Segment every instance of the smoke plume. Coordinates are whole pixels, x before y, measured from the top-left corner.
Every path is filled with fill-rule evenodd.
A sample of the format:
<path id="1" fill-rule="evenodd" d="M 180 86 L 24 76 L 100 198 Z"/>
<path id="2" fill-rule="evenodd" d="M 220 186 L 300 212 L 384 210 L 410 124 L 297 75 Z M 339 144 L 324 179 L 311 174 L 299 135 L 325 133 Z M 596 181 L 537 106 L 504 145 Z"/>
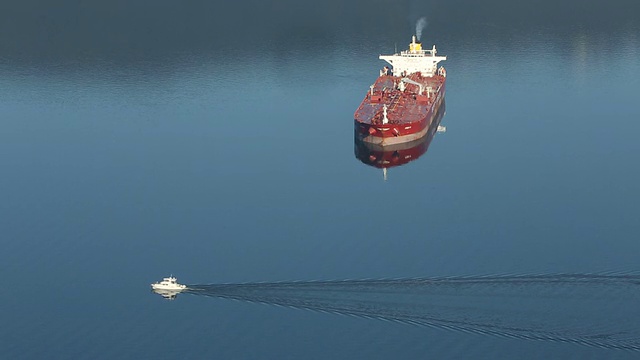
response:
<path id="1" fill-rule="evenodd" d="M 421 39 L 421 38 L 423 30 L 427 27 L 428 23 L 426 17 L 422 17 L 417 21 L 416 26 L 416 36 L 419 42 Z"/>

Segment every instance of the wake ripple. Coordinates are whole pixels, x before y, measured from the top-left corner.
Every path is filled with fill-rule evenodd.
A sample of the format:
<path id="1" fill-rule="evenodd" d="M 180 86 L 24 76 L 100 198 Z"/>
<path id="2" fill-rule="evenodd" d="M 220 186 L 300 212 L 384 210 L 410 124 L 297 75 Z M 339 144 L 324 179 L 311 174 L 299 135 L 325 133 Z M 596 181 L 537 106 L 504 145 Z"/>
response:
<path id="1" fill-rule="evenodd" d="M 517 275 L 390 279 L 318 281 L 195 285 L 189 285 L 186 294 L 232 299 L 369 318 L 381 319 L 428 327 L 508 338 L 564 342 L 609 349 L 640 351 L 640 331 L 638 325 L 640 318 L 640 276 L 635 274 L 544 274 L 540 275 Z"/>

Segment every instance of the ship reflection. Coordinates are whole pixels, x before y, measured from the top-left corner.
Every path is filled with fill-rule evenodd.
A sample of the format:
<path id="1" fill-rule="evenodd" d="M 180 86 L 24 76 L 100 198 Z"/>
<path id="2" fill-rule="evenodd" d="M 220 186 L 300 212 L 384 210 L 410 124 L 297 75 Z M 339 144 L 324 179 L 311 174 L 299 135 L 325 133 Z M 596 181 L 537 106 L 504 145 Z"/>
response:
<path id="1" fill-rule="evenodd" d="M 168 300 L 174 300 L 176 299 L 178 295 L 182 290 L 171 290 L 157 289 L 153 289 L 152 291 L 157 294 Z"/>
<path id="2" fill-rule="evenodd" d="M 387 177 L 387 169 L 393 167 L 401 166 L 417 159 L 423 155 L 427 150 L 433 138 L 438 131 L 444 131 L 444 128 L 440 126 L 443 117 L 446 112 L 445 102 L 443 101 L 441 106 L 436 115 L 425 136 L 417 140 L 405 143 L 383 146 L 365 142 L 359 139 L 358 134 L 354 132 L 354 152 L 357 159 L 367 165 L 378 168 L 383 170 L 383 176 L 386 181 Z"/>

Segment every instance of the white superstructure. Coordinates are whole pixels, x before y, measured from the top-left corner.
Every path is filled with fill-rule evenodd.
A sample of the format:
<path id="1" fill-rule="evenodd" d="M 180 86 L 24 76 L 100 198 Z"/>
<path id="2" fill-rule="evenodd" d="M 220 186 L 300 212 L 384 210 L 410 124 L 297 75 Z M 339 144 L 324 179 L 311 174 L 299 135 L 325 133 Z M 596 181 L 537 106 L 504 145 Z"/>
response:
<path id="1" fill-rule="evenodd" d="M 172 276 L 164 278 L 161 282 L 152 283 L 151 286 L 154 290 L 167 290 L 178 291 L 178 292 L 187 288 L 187 287 L 188 286 L 177 283 L 177 278 L 176 278 Z"/>
<path id="2" fill-rule="evenodd" d="M 396 76 L 405 76 L 419 71 L 424 76 L 434 76 L 438 70 L 438 62 L 446 60 L 446 56 L 436 56 L 437 52 L 434 44 L 431 50 L 422 50 L 422 46 L 421 43 L 416 41 L 416 37 L 413 36 L 412 41 L 409 45 L 409 50 L 402 51 L 393 55 L 380 55 L 379 59 L 387 61 L 393 68 L 393 74 Z M 442 72 L 440 75 L 444 75 Z"/>

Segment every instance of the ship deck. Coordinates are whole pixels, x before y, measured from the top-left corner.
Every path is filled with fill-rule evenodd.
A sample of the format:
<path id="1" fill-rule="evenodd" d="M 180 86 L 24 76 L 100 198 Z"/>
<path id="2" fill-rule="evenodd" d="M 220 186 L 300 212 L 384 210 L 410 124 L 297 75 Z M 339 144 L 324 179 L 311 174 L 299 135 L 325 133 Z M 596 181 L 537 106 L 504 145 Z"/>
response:
<path id="1" fill-rule="evenodd" d="M 441 76 L 424 77 L 419 74 L 411 74 L 408 78 L 413 81 L 422 84 L 424 89 L 431 88 L 431 97 L 417 95 L 419 92 L 419 86 L 412 84 L 406 84 L 404 92 L 397 89 L 402 77 L 387 75 L 380 76 L 373 85 L 373 96 L 369 91 L 355 114 L 355 120 L 361 123 L 372 124 L 382 124 L 383 114 L 383 108 L 386 103 L 387 107 L 387 118 L 391 124 L 407 124 L 423 120 L 441 88 L 445 78 Z"/>

